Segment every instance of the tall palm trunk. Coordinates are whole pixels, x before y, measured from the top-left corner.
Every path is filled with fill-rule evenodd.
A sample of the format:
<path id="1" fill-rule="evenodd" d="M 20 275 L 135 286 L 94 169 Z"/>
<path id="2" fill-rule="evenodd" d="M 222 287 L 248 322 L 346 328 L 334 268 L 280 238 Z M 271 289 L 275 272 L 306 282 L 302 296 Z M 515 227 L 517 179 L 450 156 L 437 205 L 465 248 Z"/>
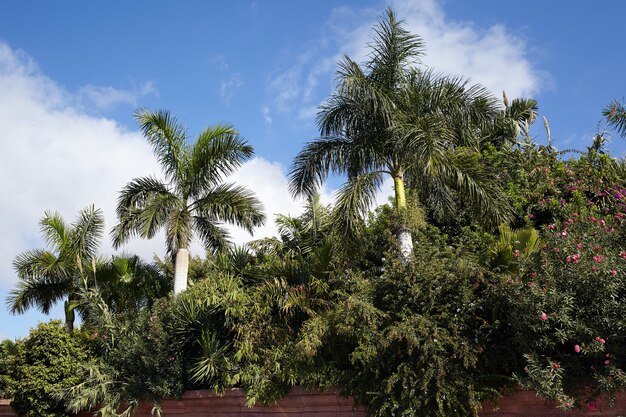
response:
<path id="1" fill-rule="evenodd" d="M 175 265 L 174 288 L 174 293 L 177 294 L 187 289 L 187 283 L 189 263 L 189 252 L 187 248 L 179 248 L 176 254 Z"/>
<path id="2" fill-rule="evenodd" d="M 68 297 L 68 300 L 64 302 L 65 320 L 65 328 L 68 333 L 71 333 L 74 329 L 75 314 L 71 297 Z"/>
<path id="3" fill-rule="evenodd" d="M 401 171 L 393 175 L 394 181 L 394 187 L 396 206 L 401 219 L 398 226 L 397 237 L 400 253 L 402 257 L 406 262 L 413 254 L 413 248 L 412 235 L 404 220 L 407 207 L 403 172 Z"/>

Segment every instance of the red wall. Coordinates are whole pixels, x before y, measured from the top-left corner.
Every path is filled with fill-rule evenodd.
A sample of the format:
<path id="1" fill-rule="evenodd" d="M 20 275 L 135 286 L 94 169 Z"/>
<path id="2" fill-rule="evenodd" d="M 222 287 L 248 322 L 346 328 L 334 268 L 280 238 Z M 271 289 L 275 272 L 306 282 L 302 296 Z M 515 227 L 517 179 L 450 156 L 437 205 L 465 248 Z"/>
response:
<path id="1" fill-rule="evenodd" d="M 244 395 L 238 390 L 227 391 L 224 396 L 218 396 L 206 390 L 189 391 L 179 400 L 164 400 L 162 404 L 164 417 L 358 417 L 365 417 L 365 411 L 361 408 L 354 411 L 352 400 L 339 398 L 335 392 L 308 392 L 295 387 L 289 395 L 271 406 L 258 406 L 251 408 L 246 407 Z M 520 392 L 501 399 L 496 410 L 487 403 L 480 417 L 566 417 L 599 416 L 616 417 L 626 413 L 626 394 L 619 396 L 614 408 L 610 408 L 604 404 L 591 405 L 583 410 L 564 412 L 557 410 L 554 406 L 537 397 L 531 392 Z M 15 417 L 7 400 L 0 400 L 0 417 Z M 145 405 L 138 410 L 136 417 L 149 417 L 151 406 Z M 84 417 L 91 416 L 91 413 L 84 413 Z"/>

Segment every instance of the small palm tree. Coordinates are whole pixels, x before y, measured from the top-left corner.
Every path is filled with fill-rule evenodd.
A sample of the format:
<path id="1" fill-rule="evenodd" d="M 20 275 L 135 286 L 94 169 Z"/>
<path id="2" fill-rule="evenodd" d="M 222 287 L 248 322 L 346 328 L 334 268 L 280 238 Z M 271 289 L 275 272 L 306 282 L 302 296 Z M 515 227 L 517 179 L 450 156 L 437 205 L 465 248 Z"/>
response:
<path id="1" fill-rule="evenodd" d="M 150 308 L 155 300 L 166 296 L 172 289 L 171 277 L 167 277 L 155 264 L 147 263 L 137 256 L 121 255 L 123 256 L 114 256 L 109 260 L 97 266 L 97 281 L 101 296 L 112 311 L 117 313 L 128 312 L 126 313 L 137 312 L 144 308 Z"/>
<path id="2" fill-rule="evenodd" d="M 603 109 L 603 116 L 605 116 L 607 120 L 608 126 L 617 131 L 620 136 L 626 137 L 626 108 L 622 102 L 621 104 L 618 100 L 614 100 Z"/>
<path id="3" fill-rule="evenodd" d="M 422 55 L 423 45 L 421 39 L 405 30 L 389 8 L 386 20 L 381 20 L 375 30 L 376 36 L 371 46 L 371 56 L 364 68 L 347 57 L 339 64 L 337 89 L 320 109 L 318 121 L 322 137 L 307 144 L 294 160 L 290 174 L 290 187 L 293 194 L 312 196 L 330 173 L 347 174 L 347 181 L 338 193 L 336 207 L 339 223 L 347 231 L 358 229 L 386 175 L 394 180 L 395 207 L 401 215 L 407 210 L 406 179 L 411 178 L 411 186 L 417 193 L 448 196 L 453 192 L 462 193 L 483 212 L 496 224 L 506 218 L 506 211 L 500 194 L 484 174 L 472 168 L 467 156 L 476 152 L 482 128 L 490 125 L 496 114 L 495 101 L 483 87 L 470 85 L 462 79 L 438 76 L 431 71 L 423 71 L 412 68 Z M 410 229 L 401 221 L 397 233 L 399 248 L 404 259 L 412 254 L 413 244 Z"/>
<path id="4" fill-rule="evenodd" d="M 65 326 L 68 331 L 72 331 L 75 317 L 74 311 L 78 306 L 77 300 L 79 291 L 88 274 L 84 271 L 91 270 L 104 229 L 104 220 L 100 211 L 92 206 L 81 210 L 75 222 L 68 225 L 58 212 L 46 212 L 40 223 L 42 235 L 49 248 L 29 250 L 17 256 L 12 263 L 20 280 L 17 287 L 9 296 L 7 302 L 11 312 L 21 314 L 34 306 L 47 315 L 55 303 L 65 297 Z"/>
<path id="5" fill-rule="evenodd" d="M 150 177 L 137 178 L 128 183 L 121 192 L 117 206 L 118 223 L 112 231 L 114 246 L 118 247 L 134 236 L 151 239 L 159 230 L 164 228 L 168 253 L 175 258 L 174 292 L 178 293 L 186 289 L 189 260 L 188 247 L 194 234 L 199 237 L 207 249 L 216 250 L 224 248 L 229 242 L 229 234 L 219 223 L 228 223 L 242 227 L 251 233 L 254 227 L 262 225 L 265 219 L 260 201 L 247 188 L 221 182 L 253 154 L 253 150 L 233 127 L 219 124 L 205 128 L 193 144 L 187 143 L 187 131 L 166 111 L 151 112 L 139 109 L 135 116 L 145 137 L 152 146 L 165 174 L 165 181 Z"/>

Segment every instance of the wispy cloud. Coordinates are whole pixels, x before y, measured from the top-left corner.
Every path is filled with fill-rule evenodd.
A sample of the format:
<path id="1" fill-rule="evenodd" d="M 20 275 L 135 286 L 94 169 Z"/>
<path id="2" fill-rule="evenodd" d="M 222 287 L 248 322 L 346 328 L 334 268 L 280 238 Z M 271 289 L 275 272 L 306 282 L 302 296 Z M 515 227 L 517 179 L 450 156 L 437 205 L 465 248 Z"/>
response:
<path id="1" fill-rule="evenodd" d="M 212 60 L 213 63 L 216 64 L 221 71 L 225 71 L 229 69 L 229 66 L 223 54 L 217 54 Z"/>
<path id="2" fill-rule="evenodd" d="M 79 106 L 90 108 L 94 107 L 100 110 L 106 110 L 118 104 L 127 104 L 136 107 L 140 99 L 150 95 L 158 96 L 158 91 L 154 81 L 147 81 L 139 86 L 130 90 L 120 89 L 109 86 L 97 86 L 88 84 L 80 88 L 76 96 L 77 101 Z"/>
<path id="3" fill-rule="evenodd" d="M 271 125 L 273 121 L 271 116 L 269 107 L 267 105 L 263 105 L 261 108 L 262 116 L 263 114 L 264 123 L 267 125 Z"/>
<path id="4" fill-rule="evenodd" d="M 242 87 L 244 83 L 240 74 L 238 73 L 233 73 L 228 79 L 224 80 L 220 83 L 220 97 L 224 100 L 226 104 L 230 104 L 230 101 L 235 93 Z"/>
<path id="5" fill-rule="evenodd" d="M 408 30 L 422 37 L 426 45 L 426 54 L 423 58 L 423 65 L 431 67 L 438 72 L 470 78 L 472 82 L 480 83 L 498 95 L 505 89 L 510 97 L 533 96 L 542 86 L 541 80 L 545 75 L 533 65 L 528 55 L 529 47 L 524 39 L 503 25 L 499 24 L 483 28 L 478 27 L 472 22 L 451 20 L 445 13 L 439 2 L 432 0 L 392 0 L 391 4 L 400 19 L 404 20 Z M 318 39 L 313 39 L 302 46 L 303 52 L 294 57 L 294 64 L 287 68 L 279 69 L 268 78 L 266 88 L 270 109 L 287 114 L 299 119 L 307 118 L 311 121 L 315 114 L 311 109 L 317 107 L 334 88 L 334 71 L 338 62 L 345 53 L 358 62 L 365 61 L 369 52 L 367 45 L 372 39 L 372 27 L 384 9 L 383 4 L 379 9 L 356 9 L 348 7 L 335 7 Z"/>
<path id="6" fill-rule="evenodd" d="M 224 78 L 220 81 L 220 85 L 218 93 L 222 100 L 228 105 L 235 94 L 244 84 L 241 74 L 230 70 L 230 66 L 223 54 L 217 54 L 212 60 L 213 64 L 219 68 L 220 72 L 224 73 Z"/>

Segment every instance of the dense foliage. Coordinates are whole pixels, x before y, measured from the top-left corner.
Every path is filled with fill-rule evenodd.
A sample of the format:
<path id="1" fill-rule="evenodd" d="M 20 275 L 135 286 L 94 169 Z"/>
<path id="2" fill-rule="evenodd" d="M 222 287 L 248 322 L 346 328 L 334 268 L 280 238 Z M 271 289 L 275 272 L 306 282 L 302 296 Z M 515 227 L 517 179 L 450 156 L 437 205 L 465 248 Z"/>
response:
<path id="1" fill-rule="evenodd" d="M 3 394 L 11 399 L 11 405 L 18 415 L 28 417 L 65 417 L 67 413 L 65 405 L 57 396 L 60 391 L 80 383 L 78 372 L 79 368 L 93 353 L 90 339 L 84 334 L 80 332 L 67 333 L 59 321 L 51 321 L 40 325 L 31 331 L 28 337 L 13 344 L 5 341 L 2 346 L 2 353 L 0 357 L 0 368 L 3 372 Z"/>
<path id="2" fill-rule="evenodd" d="M 586 150 L 559 151 L 551 146 L 547 121 L 548 146 L 537 145 L 529 133 L 538 111 L 535 100 L 502 98 L 504 106 L 497 107 L 493 98 L 477 86 L 469 107 L 483 105 L 480 120 L 433 105 L 429 113 L 424 110 L 438 88 L 452 88 L 466 99 L 466 84 L 422 73 L 383 51 L 392 44 L 381 42 L 366 71 L 347 58 L 343 64 L 340 85 L 323 110 L 322 139 L 309 143 L 293 167 L 292 186 L 308 197 L 301 216 L 277 215 L 278 236 L 253 241 L 244 246 L 210 245 L 212 251 L 189 259 L 189 289 L 172 296 L 176 246 L 171 244 L 169 257 L 149 263 L 131 255 L 104 260 L 94 257 L 89 266 L 60 255 L 71 279 L 72 304 L 83 317 L 81 332 L 65 333 L 56 321 L 36 328 L 23 341 L 0 343 L 0 394 L 11 397 L 15 409 L 28 415 L 56 415 L 90 409 L 105 417 L 132 414 L 141 400 L 151 402 L 157 415 L 162 397 L 179 397 L 185 389 L 208 388 L 220 393 L 233 386 L 244 389 L 249 404 L 273 402 L 297 384 L 313 390 L 338 387 L 375 416 L 475 416 L 484 400 L 496 398 L 507 389 L 528 388 L 566 409 L 588 405 L 626 388 L 626 163 L 605 153 L 606 133 L 598 133 Z M 127 232 L 150 236 L 156 226 L 177 220 L 170 214 L 186 207 L 176 205 L 159 212 L 155 195 L 144 193 L 145 200 L 132 200 L 126 214 L 135 219 Z M 370 212 L 367 208 L 381 168 L 391 170 L 397 187 L 395 200 Z M 324 206 L 314 191 L 329 172 L 344 172 L 348 179 L 335 205 Z M 610 127 L 624 133 L 624 106 L 614 101 L 604 112 Z M 401 35 L 410 52 L 421 48 L 389 11 L 389 24 L 378 27 Z M 182 130 L 149 137 L 167 149 L 167 135 L 183 150 Z M 69 293 L 35 293 L 29 305 L 43 305 Z M 205 227 L 220 218 L 234 219 L 235 214 L 224 206 L 206 219 Z M 422 113 L 412 115 L 405 100 L 420 98 Z M 193 163 L 184 177 L 190 187 L 193 183 Z M 429 94 L 416 96 L 419 79 Z M 373 87 L 386 80 L 390 83 L 382 93 Z M 189 223 L 183 222 L 184 240 L 190 239 Z M 380 73 L 383 68 L 401 70 L 399 75 Z M 218 177 L 201 179 L 218 187 Z M 241 161 L 253 151 L 246 146 Z M 422 153 L 406 155 L 409 147 Z"/>

